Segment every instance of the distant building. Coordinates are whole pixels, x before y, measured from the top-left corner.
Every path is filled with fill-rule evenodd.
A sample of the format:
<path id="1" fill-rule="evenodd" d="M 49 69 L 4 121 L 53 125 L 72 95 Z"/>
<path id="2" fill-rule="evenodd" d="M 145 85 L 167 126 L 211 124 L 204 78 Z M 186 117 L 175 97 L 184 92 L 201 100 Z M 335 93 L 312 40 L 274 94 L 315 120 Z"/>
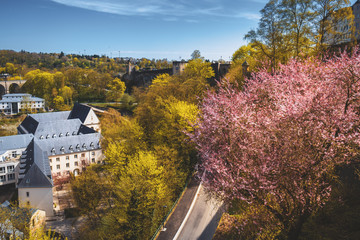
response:
<path id="1" fill-rule="evenodd" d="M 41 98 L 31 96 L 30 94 L 18 93 L 14 94 L 5 94 L 0 102 L 0 111 L 7 115 L 11 115 L 19 113 L 19 112 L 27 110 L 32 111 L 40 111 L 45 110 L 45 100 Z"/>
<path id="2" fill-rule="evenodd" d="M 186 66 L 189 63 L 186 61 L 173 61 L 172 75 L 179 75 L 184 71 Z"/>

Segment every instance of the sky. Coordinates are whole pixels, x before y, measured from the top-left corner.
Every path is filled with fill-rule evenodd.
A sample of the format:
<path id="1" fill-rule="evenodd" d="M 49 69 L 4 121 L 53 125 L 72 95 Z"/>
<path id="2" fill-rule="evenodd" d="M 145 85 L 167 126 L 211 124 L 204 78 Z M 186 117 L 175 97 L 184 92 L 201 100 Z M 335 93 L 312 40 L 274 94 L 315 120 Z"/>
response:
<path id="1" fill-rule="evenodd" d="M 220 59 L 229 60 L 234 52 L 242 45 L 247 44 L 243 37 L 248 31 L 257 27 L 260 16 L 259 12 L 265 5 L 268 0 L 0 0 L 0 20 L 1 24 L 0 49 L 21 50 L 32 52 L 58 53 L 62 51 L 67 54 L 91 54 L 106 55 L 110 57 L 131 57 L 138 58 L 142 57 L 160 59 L 166 58 L 170 60 L 188 59 L 195 49 L 200 50 L 202 56 L 210 60 L 216 60 Z"/>

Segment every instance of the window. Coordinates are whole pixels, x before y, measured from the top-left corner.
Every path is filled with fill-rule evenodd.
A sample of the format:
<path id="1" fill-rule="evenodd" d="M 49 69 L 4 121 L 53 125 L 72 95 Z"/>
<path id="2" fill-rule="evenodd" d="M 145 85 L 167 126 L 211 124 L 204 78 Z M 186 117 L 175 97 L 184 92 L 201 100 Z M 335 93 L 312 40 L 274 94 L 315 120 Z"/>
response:
<path id="1" fill-rule="evenodd" d="M 85 142 L 82 146 L 82 148 L 86 149 L 86 145 Z"/>
<path id="2" fill-rule="evenodd" d="M 29 195 L 29 192 L 26 192 L 26 197 L 29 197 L 30 193 Z"/>
<path id="3" fill-rule="evenodd" d="M 0 173 L 5 173 L 5 167 L 0 167 Z"/>
<path id="4" fill-rule="evenodd" d="M 76 135 L 76 133 L 77 132 L 73 131 L 72 135 Z"/>
<path id="5" fill-rule="evenodd" d="M 71 134 L 68 132 L 67 131 L 66 136 L 69 136 Z"/>
<path id="6" fill-rule="evenodd" d="M 83 153 L 82 152 L 81 157 L 85 157 L 85 153 Z"/>
<path id="7" fill-rule="evenodd" d="M 70 167 L 69 163 L 66 163 L 66 167 L 69 168 Z"/>
<path id="8" fill-rule="evenodd" d="M 64 135 L 61 133 L 60 132 L 59 137 L 62 137 Z"/>
<path id="9" fill-rule="evenodd" d="M 52 163 L 52 159 L 49 159 L 49 162 Z"/>
<path id="10" fill-rule="evenodd" d="M 59 156 L 58 158 L 57 156 L 56 161 L 59 162 L 60 160 Z"/>
<path id="11" fill-rule="evenodd" d="M 94 143 L 92 141 L 90 144 L 91 149 L 92 148 L 94 148 Z"/>
<path id="12" fill-rule="evenodd" d="M 60 169 L 60 165 L 57 165 L 56 168 L 59 169 Z"/>
<path id="13" fill-rule="evenodd" d="M 85 160 L 82 160 L 82 165 L 85 166 L 86 164 Z"/>
<path id="14" fill-rule="evenodd" d="M 94 156 L 95 156 L 95 152 L 91 152 L 91 155 Z"/>
<path id="15" fill-rule="evenodd" d="M 78 162 L 75 162 L 74 165 L 77 166 L 78 166 Z"/>
<path id="16" fill-rule="evenodd" d="M 17 152 L 16 151 L 12 151 L 12 156 L 14 159 L 17 155 Z"/>
<path id="17" fill-rule="evenodd" d="M 51 172 L 52 170 L 52 166 L 50 166 Z"/>
<path id="18" fill-rule="evenodd" d="M 0 176 L 0 182 L 5 182 L 6 180 L 6 176 Z"/>
<path id="19" fill-rule="evenodd" d="M 55 148 L 52 148 L 51 152 L 54 156 L 55 155 L 55 151 L 56 153 Z"/>
<path id="20" fill-rule="evenodd" d="M 66 160 L 69 160 L 69 156 L 66 156 Z"/>
<path id="21" fill-rule="evenodd" d="M 53 134 L 52 138 L 56 138 L 56 134 Z"/>
<path id="22" fill-rule="evenodd" d="M 73 146 L 71 144 L 69 148 L 70 152 L 73 152 Z"/>
<path id="23" fill-rule="evenodd" d="M 60 149 L 61 152 L 64 153 L 64 148 L 63 145 Z"/>
<path id="24" fill-rule="evenodd" d="M 14 172 L 14 165 L 9 165 L 11 166 L 7 166 L 7 172 L 10 173 Z"/>
<path id="25" fill-rule="evenodd" d="M 8 181 L 13 180 L 15 180 L 15 173 L 10 173 L 12 174 L 8 174 Z"/>
<path id="26" fill-rule="evenodd" d="M 93 158 L 91 159 L 92 163 L 95 163 L 95 158 Z"/>
<path id="27" fill-rule="evenodd" d="M 78 155 L 76 154 L 75 153 L 74 158 L 78 158 Z"/>
<path id="28" fill-rule="evenodd" d="M 44 136 L 42 135 L 41 134 L 40 139 L 44 139 Z"/>
<path id="29" fill-rule="evenodd" d="M 50 137 L 49 133 L 46 137 L 46 139 L 49 139 Z"/>
<path id="30" fill-rule="evenodd" d="M 80 145 L 78 143 L 76 146 L 77 151 L 78 150 L 80 149 Z"/>

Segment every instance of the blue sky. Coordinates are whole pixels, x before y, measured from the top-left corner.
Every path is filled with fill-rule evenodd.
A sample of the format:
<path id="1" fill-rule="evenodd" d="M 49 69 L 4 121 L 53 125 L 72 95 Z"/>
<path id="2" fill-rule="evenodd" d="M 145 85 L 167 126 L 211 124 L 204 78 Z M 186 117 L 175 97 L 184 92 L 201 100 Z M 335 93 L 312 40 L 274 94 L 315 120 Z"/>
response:
<path id="1" fill-rule="evenodd" d="M 256 28 L 260 16 L 259 12 L 268 0 L 121 0 L 0 0 L 0 21 L 2 22 L 0 42 L 0 49 L 24 50 L 32 52 L 57 52 L 106 55 L 114 57 L 122 56 L 128 57 L 167 58 L 171 60 L 188 59 L 193 50 L 198 49 L 205 58 L 212 60 L 223 59 L 228 60 L 237 48 L 246 43 L 243 39 L 244 35 L 251 29 Z"/>

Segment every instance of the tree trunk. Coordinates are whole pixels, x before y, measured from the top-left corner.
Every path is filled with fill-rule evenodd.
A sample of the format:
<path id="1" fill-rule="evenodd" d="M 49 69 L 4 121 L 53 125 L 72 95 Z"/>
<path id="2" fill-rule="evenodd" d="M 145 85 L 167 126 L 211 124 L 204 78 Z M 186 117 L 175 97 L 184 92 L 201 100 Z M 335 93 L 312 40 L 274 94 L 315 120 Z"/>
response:
<path id="1" fill-rule="evenodd" d="M 299 238 L 303 225 L 310 215 L 309 213 L 305 213 L 299 217 L 295 222 L 295 223 L 291 225 L 287 234 L 287 240 L 296 240 Z"/>

